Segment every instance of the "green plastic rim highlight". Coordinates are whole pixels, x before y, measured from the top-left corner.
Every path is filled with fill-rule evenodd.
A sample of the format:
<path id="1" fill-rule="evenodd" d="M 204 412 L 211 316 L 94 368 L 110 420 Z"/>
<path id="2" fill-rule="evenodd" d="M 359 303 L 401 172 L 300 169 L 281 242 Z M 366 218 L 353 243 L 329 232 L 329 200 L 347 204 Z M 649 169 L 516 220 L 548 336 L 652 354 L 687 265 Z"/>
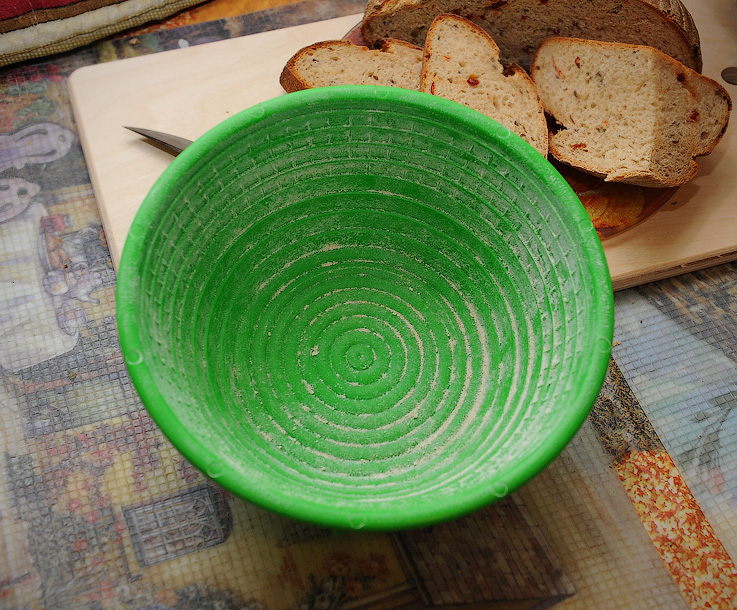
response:
<path id="1" fill-rule="evenodd" d="M 578 198 L 546 159 L 505 127 L 459 104 L 417 92 L 379 87 L 349 86 L 309 90 L 282 96 L 241 112 L 202 136 L 173 161 L 146 197 L 130 229 L 121 260 L 117 289 L 118 324 L 124 358 L 144 405 L 170 441 L 198 468 L 238 497 L 289 517 L 329 527 L 388 531 L 423 526 L 467 514 L 510 493 L 539 473 L 568 443 L 586 418 L 601 388 L 610 356 L 613 327 L 613 292 L 601 244 Z"/>

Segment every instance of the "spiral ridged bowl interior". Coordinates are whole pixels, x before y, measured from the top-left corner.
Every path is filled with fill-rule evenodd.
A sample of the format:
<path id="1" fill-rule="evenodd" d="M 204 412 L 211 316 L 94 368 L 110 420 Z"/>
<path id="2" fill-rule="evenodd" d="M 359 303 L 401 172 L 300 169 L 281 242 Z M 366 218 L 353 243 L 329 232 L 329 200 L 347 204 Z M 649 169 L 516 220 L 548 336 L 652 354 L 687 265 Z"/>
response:
<path id="1" fill-rule="evenodd" d="M 203 472 L 242 498 L 293 518 L 334 527 L 391 530 L 430 524 L 465 514 L 509 493 L 540 471 L 566 445 L 586 417 L 601 386 L 611 350 L 613 308 L 611 283 L 599 240 L 579 200 L 547 161 L 509 130 L 463 106 L 421 93 L 373 87 L 333 87 L 288 94 L 244 111 L 208 132 L 176 159 L 150 191 L 130 230 L 119 269 L 118 318 L 125 361 L 145 406 L 168 437 Z"/>

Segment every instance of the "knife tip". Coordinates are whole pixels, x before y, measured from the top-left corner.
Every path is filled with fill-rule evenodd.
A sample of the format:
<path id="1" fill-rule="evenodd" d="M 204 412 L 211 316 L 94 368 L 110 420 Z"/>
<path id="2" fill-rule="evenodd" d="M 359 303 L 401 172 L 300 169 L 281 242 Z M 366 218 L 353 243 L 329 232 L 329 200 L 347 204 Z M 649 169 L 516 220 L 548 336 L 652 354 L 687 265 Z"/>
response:
<path id="1" fill-rule="evenodd" d="M 124 126 L 122 127 L 129 130 L 144 136 L 146 131 L 140 128 L 129 126 Z"/>

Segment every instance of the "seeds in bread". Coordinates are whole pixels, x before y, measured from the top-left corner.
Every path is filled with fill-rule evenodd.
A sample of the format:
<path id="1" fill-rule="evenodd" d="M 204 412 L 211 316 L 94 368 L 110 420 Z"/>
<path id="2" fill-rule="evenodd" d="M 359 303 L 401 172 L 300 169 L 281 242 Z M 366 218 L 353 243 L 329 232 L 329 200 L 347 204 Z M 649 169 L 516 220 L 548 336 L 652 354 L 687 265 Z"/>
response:
<path id="1" fill-rule="evenodd" d="M 425 43 L 425 54 L 421 76 L 421 91 L 456 101 L 474 109 L 494 119 L 519 135 L 546 157 L 548 150 L 548 131 L 545 116 L 533 84 L 527 73 L 518 66 L 511 65 L 506 70 L 499 60 L 499 49 L 489 35 L 477 25 L 463 18 L 453 15 L 441 15 L 432 22 Z"/>
<path id="2" fill-rule="evenodd" d="M 622 182 L 648 187 L 668 187 L 682 185 L 694 176 L 698 168 L 695 157 L 709 154 L 725 132 L 729 119 L 731 100 L 726 90 L 713 80 L 701 75 L 652 47 L 563 38 L 550 38 L 541 44 L 533 60 L 531 75 L 544 108 L 562 128 L 550 135 L 549 146 L 552 156 L 564 163 L 611 181 Z"/>
<path id="3" fill-rule="evenodd" d="M 700 72 L 702 64 L 699 36 L 691 15 L 679 0 L 521 0 L 368 0 L 362 23 L 362 36 L 371 44 L 383 38 L 401 39 L 422 47 L 432 20 L 441 13 L 452 13 L 465 17 L 481 26 L 499 46 L 502 64 L 515 63 L 528 70 L 536 47 L 547 37 L 558 36 L 651 45 Z"/>
<path id="4" fill-rule="evenodd" d="M 419 86 L 422 57 L 422 49 L 403 41 L 390 40 L 384 41 L 379 49 L 371 49 L 343 40 L 318 42 L 303 48 L 294 55 L 285 66 L 280 77 L 280 83 L 286 92 L 325 86 L 362 84 L 369 85 L 392 86 L 417 90 Z"/>

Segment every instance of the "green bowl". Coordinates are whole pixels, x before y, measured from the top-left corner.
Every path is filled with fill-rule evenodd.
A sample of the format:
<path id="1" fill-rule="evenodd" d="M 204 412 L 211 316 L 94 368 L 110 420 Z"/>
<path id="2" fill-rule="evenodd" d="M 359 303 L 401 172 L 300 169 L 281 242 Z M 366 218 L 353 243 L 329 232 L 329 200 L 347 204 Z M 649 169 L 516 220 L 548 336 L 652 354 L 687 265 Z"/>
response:
<path id="1" fill-rule="evenodd" d="M 611 353 L 614 296 L 602 247 L 586 212 L 571 189 L 546 159 L 508 129 L 462 105 L 418 92 L 383 87 L 341 86 L 291 93 L 250 108 L 214 127 L 173 161 L 148 194 L 130 229 L 120 263 L 117 296 L 119 330 L 124 358 L 143 403 L 169 440 L 197 467 L 225 488 L 250 502 L 295 519 L 331 527 L 390 531 L 428 525 L 466 514 L 503 497 L 535 476 L 564 448 L 586 418 L 600 390 Z"/>

